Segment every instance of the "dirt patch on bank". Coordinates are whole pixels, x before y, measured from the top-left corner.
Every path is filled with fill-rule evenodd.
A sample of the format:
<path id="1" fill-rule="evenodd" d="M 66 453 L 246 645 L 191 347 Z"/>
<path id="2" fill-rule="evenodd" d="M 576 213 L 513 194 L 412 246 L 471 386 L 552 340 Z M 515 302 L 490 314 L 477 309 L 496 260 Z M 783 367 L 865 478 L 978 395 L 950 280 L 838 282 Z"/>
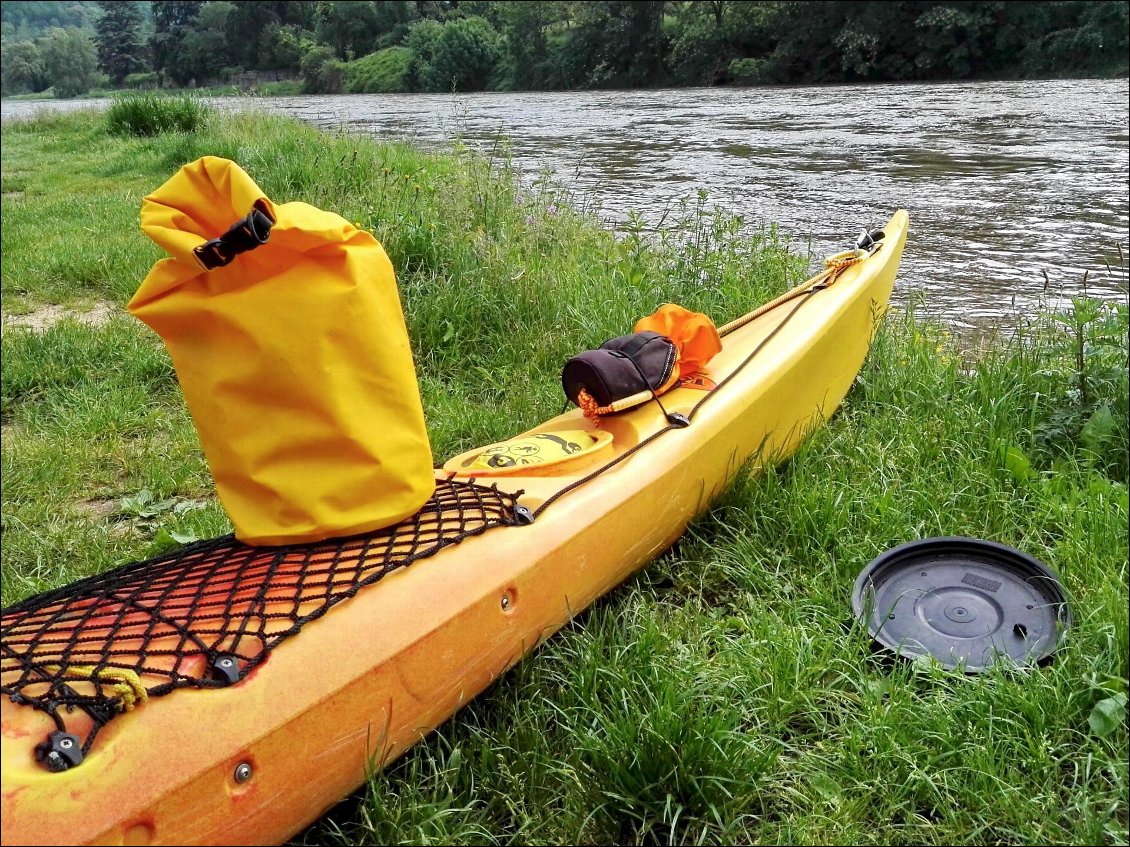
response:
<path id="1" fill-rule="evenodd" d="M 95 499 L 83 501 L 74 504 L 74 509 L 78 516 L 87 520 L 96 521 L 110 518 L 118 514 L 121 504 L 118 498 L 110 499 Z"/>
<path id="2" fill-rule="evenodd" d="M 26 314 L 15 315 L 3 314 L 3 327 L 24 327 L 36 332 L 42 332 L 63 320 L 70 319 L 89 326 L 98 327 L 104 326 L 114 315 L 122 313 L 120 308 L 111 302 L 99 300 L 89 309 L 83 310 L 54 305 L 49 305 Z"/>

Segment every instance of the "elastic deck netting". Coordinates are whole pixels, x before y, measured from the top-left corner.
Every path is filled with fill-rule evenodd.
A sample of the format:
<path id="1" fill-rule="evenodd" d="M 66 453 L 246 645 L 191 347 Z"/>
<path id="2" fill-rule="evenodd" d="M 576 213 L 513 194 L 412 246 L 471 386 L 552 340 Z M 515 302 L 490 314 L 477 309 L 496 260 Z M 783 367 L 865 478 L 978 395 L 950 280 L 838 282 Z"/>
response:
<path id="1" fill-rule="evenodd" d="M 145 700 L 185 687 L 220 687 L 237 681 L 265 660 L 270 651 L 337 605 L 391 572 L 495 527 L 514 525 L 518 493 L 511 494 L 470 482 L 438 480 L 435 494 L 416 515 L 395 526 L 369 534 L 311 544 L 276 547 L 250 547 L 230 536 L 194 544 L 156 558 L 131 564 L 28 599 L 3 611 L 0 626 L 0 691 L 15 702 L 39 709 L 52 716 L 59 730 L 66 730 L 65 714 L 80 709 L 93 719 L 93 727 L 81 744 L 87 754 L 98 731 L 115 716 Z"/>

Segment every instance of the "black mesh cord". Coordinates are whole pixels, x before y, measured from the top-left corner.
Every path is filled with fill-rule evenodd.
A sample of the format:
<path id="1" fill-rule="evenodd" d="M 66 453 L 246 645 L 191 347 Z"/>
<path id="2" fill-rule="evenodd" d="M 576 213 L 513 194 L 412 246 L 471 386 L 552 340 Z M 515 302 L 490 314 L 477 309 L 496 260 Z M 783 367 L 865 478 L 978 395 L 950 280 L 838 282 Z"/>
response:
<path id="1" fill-rule="evenodd" d="M 66 728 L 65 714 L 81 708 L 95 722 L 81 746 L 87 754 L 97 733 L 108 721 L 148 699 L 185 687 L 206 688 L 227 685 L 263 662 L 271 650 L 340 603 L 391 572 L 495 527 L 516 525 L 517 493 L 512 494 L 469 481 L 441 480 L 432 497 L 417 514 L 395 526 L 369 534 L 311 544 L 277 547 L 250 547 L 230 536 L 198 543 L 153 559 L 137 562 L 28 599 L 4 610 L 0 624 L 0 692 L 15 702 L 39 709 L 52 716 L 60 732 Z"/>

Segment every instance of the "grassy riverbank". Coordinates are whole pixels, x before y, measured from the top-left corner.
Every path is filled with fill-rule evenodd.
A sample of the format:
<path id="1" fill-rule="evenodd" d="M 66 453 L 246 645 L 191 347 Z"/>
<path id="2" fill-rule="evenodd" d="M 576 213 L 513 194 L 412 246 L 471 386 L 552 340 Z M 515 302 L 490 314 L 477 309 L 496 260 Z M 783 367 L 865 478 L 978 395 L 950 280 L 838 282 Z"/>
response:
<path id="1" fill-rule="evenodd" d="M 1007 341 L 973 356 L 954 349 L 943 330 L 902 312 L 890 316 L 843 411 L 782 469 L 737 483 L 673 550 L 568 627 L 372 782 L 364 799 L 325 818 L 299 839 L 307 843 L 725 843 L 1116 844 L 1128 841 L 1128 765 L 1127 310 L 1080 300 L 1069 314 L 1040 314 Z M 397 267 L 436 458 L 505 437 L 560 411 L 559 369 L 566 356 L 620 333 L 662 302 L 677 301 L 726 321 L 806 275 L 775 232 L 740 239 L 737 221 L 690 201 L 662 242 L 604 231 L 576 209 L 584 202 L 548 185 L 518 189 L 502 156 L 442 155 L 316 131 L 282 118 L 206 114 L 196 131 L 144 138 L 110 135 L 104 117 L 84 112 L 4 125 L 2 184 L 3 604 L 192 538 L 228 531 L 172 370 L 159 340 L 121 309 L 160 252 L 136 228 L 140 200 L 184 163 L 206 153 L 236 159 L 275 201 L 306 200 L 373 229 Z M 1063 576 L 1076 622 L 1050 667 L 965 676 L 876 660 L 863 633 L 849 624 L 852 580 L 869 559 L 900 541 L 935 535 L 970 535 L 1012 544 L 1049 563 Z"/>

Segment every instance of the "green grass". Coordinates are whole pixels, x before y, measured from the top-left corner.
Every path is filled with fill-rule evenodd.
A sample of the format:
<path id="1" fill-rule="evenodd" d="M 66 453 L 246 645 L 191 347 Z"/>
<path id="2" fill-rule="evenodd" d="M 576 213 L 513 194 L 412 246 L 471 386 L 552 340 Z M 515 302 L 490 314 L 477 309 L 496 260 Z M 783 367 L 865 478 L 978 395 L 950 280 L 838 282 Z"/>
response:
<path id="1" fill-rule="evenodd" d="M 302 80 L 296 79 L 294 80 L 282 80 L 275 82 L 267 82 L 253 88 L 251 93 L 255 94 L 269 96 L 292 96 L 302 94 Z"/>
<path id="2" fill-rule="evenodd" d="M 1128 673 L 1127 308 L 1078 297 L 1066 311 L 1043 311 L 975 355 L 961 350 L 941 328 L 905 311 L 889 317 L 843 410 L 783 467 L 735 483 L 670 552 L 579 617 L 460 713 L 371 780 L 362 796 L 313 825 L 296 843 L 519 843 L 1126 844 L 1130 774 L 1125 699 Z M 136 229 L 140 199 L 186 162 L 206 153 L 233 158 L 277 201 L 306 200 L 369 227 L 385 245 L 397 269 L 436 457 L 505 437 L 560 411 L 559 369 L 567 356 L 625 330 L 663 301 L 677 301 L 726 321 L 806 275 L 774 230 L 744 236 L 741 222 L 691 197 L 659 237 L 645 236 L 642 220 L 614 236 L 577 211 L 585 201 L 549 184 L 518 188 L 502 156 L 433 155 L 260 116 L 214 117 L 193 133 L 111 136 L 104 118 L 88 113 L 3 125 L 3 311 L 26 313 L 55 302 L 82 312 L 95 299 L 123 305 L 160 253 Z M 96 328 L 68 320 L 42 331 L 5 327 L 2 354 L 3 603 L 192 538 L 227 529 L 167 355 L 150 331 L 123 314 Z M 849 617 L 854 576 L 878 553 L 906 539 L 949 534 L 992 538 L 1034 554 L 1061 573 L 1076 621 L 1049 667 L 974 676 L 883 660 Z"/>

